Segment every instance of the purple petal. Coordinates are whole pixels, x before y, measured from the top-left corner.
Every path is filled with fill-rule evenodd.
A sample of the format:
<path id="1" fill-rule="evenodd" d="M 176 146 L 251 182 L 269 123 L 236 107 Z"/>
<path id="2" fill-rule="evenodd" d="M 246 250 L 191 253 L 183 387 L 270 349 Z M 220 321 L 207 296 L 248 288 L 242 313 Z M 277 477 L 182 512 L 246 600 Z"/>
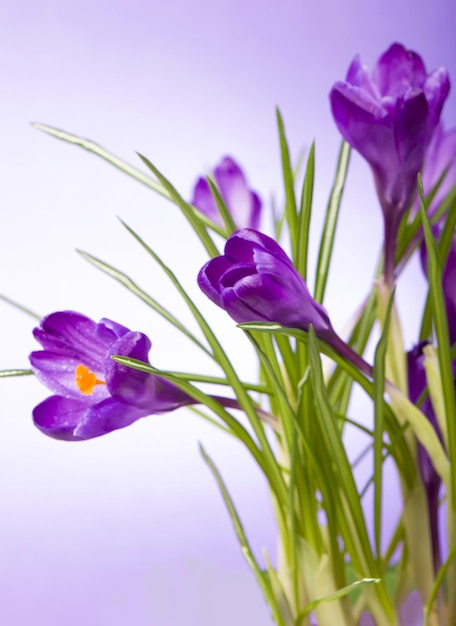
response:
<path id="1" fill-rule="evenodd" d="M 401 605 L 399 611 L 401 626 L 422 626 L 423 622 L 423 611 L 424 605 L 421 599 L 420 594 L 416 591 L 410 593 Z"/>
<path id="2" fill-rule="evenodd" d="M 41 320 L 40 327 L 34 329 L 34 336 L 44 349 L 57 354 L 64 355 L 77 360 L 93 370 L 98 370 L 105 356 L 109 342 L 97 335 L 97 324 L 85 316 L 72 311 L 64 311 L 50 314 Z"/>
<path id="3" fill-rule="evenodd" d="M 257 228 L 259 223 L 261 210 L 261 201 L 257 194 L 249 189 L 246 178 L 242 170 L 235 160 L 227 156 L 215 167 L 214 178 L 223 199 L 235 222 L 238 227 L 246 227 Z M 216 223 L 222 226 L 222 220 L 208 183 L 204 178 L 199 178 L 193 192 L 192 204 Z"/>
<path id="4" fill-rule="evenodd" d="M 33 413 L 33 420 L 36 427 L 45 434 L 56 439 L 72 441 L 79 440 L 82 438 L 74 436 L 74 430 L 82 419 L 87 410 L 87 404 L 78 400 L 71 398 L 66 398 L 59 396 L 51 396 L 34 408 Z"/>
<path id="5" fill-rule="evenodd" d="M 373 98 L 377 98 L 379 94 L 376 93 L 376 89 L 371 80 L 367 67 L 362 64 L 359 55 L 356 56 L 349 67 L 346 77 L 346 82 L 356 87 L 360 87 L 364 91 L 368 93 Z"/>
<path id="6" fill-rule="evenodd" d="M 260 198 L 256 192 L 251 192 L 251 213 L 249 222 L 247 226 L 252 229 L 258 229 L 260 224 L 261 211 L 262 207 L 262 202 Z"/>
<path id="7" fill-rule="evenodd" d="M 220 281 L 225 272 L 230 269 L 232 265 L 232 261 L 228 260 L 225 256 L 219 256 L 206 263 L 200 271 L 198 275 L 197 281 L 200 288 L 207 297 L 217 305 L 221 307 L 220 292 Z"/>
<path id="8" fill-rule="evenodd" d="M 76 385 L 76 367 L 81 364 L 85 365 L 90 368 L 86 363 L 81 363 L 80 359 L 74 358 L 44 350 L 31 353 L 29 357 L 32 367 L 38 379 L 53 392 L 64 396 L 82 400 L 85 403 L 93 403 L 101 400 L 109 395 L 107 390 L 106 385 L 100 384 L 95 386 L 91 395 L 84 396 Z M 104 370 L 102 362 L 96 369 L 91 370 L 96 376 L 100 380 L 104 381 Z"/>
<path id="9" fill-rule="evenodd" d="M 116 322 L 106 318 L 102 318 L 97 325 L 97 336 L 104 342 L 108 345 L 124 335 L 129 332 L 130 332 L 128 328 Z"/>
<path id="10" fill-rule="evenodd" d="M 430 144 L 426 153 L 424 166 L 422 175 L 424 191 L 428 195 L 446 169 L 448 168 L 447 172 L 428 211 L 429 216 L 432 217 L 453 186 L 456 182 L 456 128 L 446 132 L 443 131 L 442 125 L 439 125 L 434 133 Z"/>
<path id="11" fill-rule="evenodd" d="M 129 332 L 114 343 L 110 347 L 105 366 L 107 387 L 113 398 L 143 410 L 147 414 L 154 414 L 173 410 L 179 407 L 192 403 L 193 399 L 169 382 L 158 376 L 139 371 L 116 362 L 110 356 L 117 355 L 126 356 L 148 363 L 148 353 L 151 347 L 150 341 L 144 334 L 137 332 Z"/>
<path id="12" fill-rule="evenodd" d="M 207 180 L 201 177 L 198 180 L 195 186 L 191 203 L 199 210 L 221 227 L 223 223 L 215 201 L 213 197 Z"/>
<path id="13" fill-rule="evenodd" d="M 239 226 L 247 226 L 254 227 L 252 222 L 258 221 L 259 217 L 259 211 L 258 206 L 255 206 L 255 201 L 249 188 L 244 174 L 238 164 L 230 157 L 224 157 L 221 162 L 214 170 L 214 176 L 223 198 L 233 217 L 234 222 Z M 252 221 L 252 212 L 256 212 L 255 219 Z M 256 201 L 258 204 L 259 199 L 256 195 Z"/>
<path id="14" fill-rule="evenodd" d="M 394 43 L 390 47 L 379 59 L 373 71 L 373 79 L 382 97 L 389 95 L 394 96 L 399 93 L 404 93 L 410 87 L 422 87 L 426 77 L 426 72 L 424 64 L 420 56 L 416 53 L 405 48 L 402 44 Z"/>
<path id="15" fill-rule="evenodd" d="M 401 163 L 412 176 L 416 176 L 421 167 L 428 141 L 427 132 L 427 121 L 429 109 L 427 101 L 423 92 L 418 90 L 411 92 L 402 99 L 399 99 L 394 122 L 394 129 L 396 148 Z"/>
<path id="16" fill-rule="evenodd" d="M 452 346 L 456 341 L 456 235 L 453 239 L 452 244 L 447 259 L 442 279 L 442 283 L 445 301 L 445 305 L 447 314 L 450 342 Z"/>
<path id="17" fill-rule="evenodd" d="M 448 73 L 445 68 L 439 68 L 428 75 L 424 87 L 424 91 L 429 107 L 430 113 L 428 123 L 428 131 L 430 135 L 438 123 L 443 105 L 450 91 L 450 81 Z"/>
<path id="18" fill-rule="evenodd" d="M 227 241 L 225 247 L 225 254 L 231 261 L 246 263 L 255 263 L 255 255 L 257 250 L 264 250 L 281 260 L 291 267 L 293 267 L 291 261 L 282 248 L 271 238 L 259 232 L 252 229 L 242 229 L 232 234 Z"/>
<path id="19" fill-rule="evenodd" d="M 88 439 L 104 435 L 130 425 L 134 422 L 143 417 L 149 415 L 149 411 L 117 401 L 112 398 L 108 398 L 103 401 L 91 407 L 83 413 L 79 422 L 74 431 L 74 438 Z"/>
<path id="20" fill-rule="evenodd" d="M 387 168 L 389 163 L 397 164 L 397 158 L 395 152 L 394 136 L 392 130 L 392 122 L 387 110 L 382 104 L 370 97 L 366 92 L 345 83 L 336 83 L 330 94 L 331 103 L 333 116 L 340 132 L 345 140 L 375 167 Z"/>

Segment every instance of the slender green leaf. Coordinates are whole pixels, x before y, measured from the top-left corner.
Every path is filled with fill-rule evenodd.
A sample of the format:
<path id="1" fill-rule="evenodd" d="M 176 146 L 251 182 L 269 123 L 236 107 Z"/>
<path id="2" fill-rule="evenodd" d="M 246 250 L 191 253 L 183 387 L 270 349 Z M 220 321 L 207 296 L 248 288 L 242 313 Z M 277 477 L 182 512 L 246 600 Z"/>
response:
<path id="1" fill-rule="evenodd" d="M 350 154 L 350 147 L 346 142 L 342 142 L 341 148 L 339 153 L 336 174 L 334 182 L 327 207 L 325 220 L 320 243 L 315 283 L 315 292 L 314 297 L 317 302 L 322 303 L 324 298 L 331 257 L 341 201 L 348 169 Z"/>
<path id="2" fill-rule="evenodd" d="M 166 190 L 173 202 L 179 206 L 185 216 L 207 251 L 210 257 L 218 256 L 219 253 L 200 218 L 199 211 L 197 214 L 193 207 L 186 201 L 182 197 L 175 188 L 164 176 L 145 156 L 138 154 L 143 162 L 154 174 L 159 180 L 161 184 Z"/>
<path id="3" fill-rule="evenodd" d="M 430 626 L 429 618 L 432 612 L 433 607 L 437 594 L 445 576 L 450 566 L 456 557 L 456 544 L 454 544 L 449 551 L 449 553 L 444 563 L 440 569 L 437 575 L 431 592 L 428 599 L 425 609 L 425 624 Z M 450 593 L 454 593 L 451 590 Z"/>
<path id="4" fill-rule="evenodd" d="M 454 235 L 456 224 L 456 194 L 455 196 L 455 201 L 449 211 L 443 227 L 437 244 L 439 257 L 441 260 L 441 267 L 445 266 Z M 429 288 L 426 300 L 423 313 L 420 331 L 420 339 L 422 340 L 430 338 L 432 333 L 432 317 L 431 296 L 431 292 Z M 421 218 L 421 212 L 417 215 Z"/>
<path id="5" fill-rule="evenodd" d="M 212 473 L 216 481 L 232 521 L 242 552 L 252 569 L 254 573 L 258 583 L 264 594 L 266 599 L 270 606 L 276 623 L 281 626 L 285 626 L 282 620 L 273 591 L 268 578 L 264 574 L 258 564 L 251 548 L 240 518 L 233 501 L 215 464 L 206 452 L 200 443 L 200 451 L 202 456 Z"/>
<path id="6" fill-rule="evenodd" d="M 226 233 L 230 234 L 237 230 L 237 227 L 232 216 L 230 211 L 225 202 L 220 192 L 213 179 L 209 175 L 207 179 L 210 189 L 225 226 L 226 232 L 222 235 L 226 237 Z"/>
<path id="7" fill-rule="evenodd" d="M 161 183 L 151 178 L 135 167 L 122 160 L 91 140 L 82 138 L 59 129 L 39 123 L 32 123 L 32 126 L 56 138 L 72 144 L 77 145 L 88 151 L 93 153 L 100 157 L 128 175 L 145 185 L 166 198 L 170 199 L 170 195 Z"/>
<path id="8" fill-rule="evenodd" d="M 9 369 L 7 370 L 0 370 L 0 378 L 2 378 L 24 376 L 34 375 L 34 374 L 33 370 L 27 369 Z"/>
<path id="9" fill-rule="evenodd" d="M 315 164 L 315 145 L 313 142 L 308 156 L 306 170 L 302 188 L 300 208 L 298 216 L 298 236 L 297 245 L 296 268 L 306 281 L 307 279 L 307 270 L 309 235 L 313 196 Z"/>
<path id="10" fill-rule="evenodd" d="M 448 323 L 442 284 L 442 275 L 443 269 L 437 245 L 433 237 L 430 224 L 424 206 L 422 182 L 419 175 L 418 184 L 421 202 L 420 208 L 428 258 L 428 277 L 434 324 L 437 339 L 440 374 L 442 379 L 448 436 L 448 454 L 450 459 L 456 459 L 456 398 L 451 356 Z M 454 511 L 456 509 L 456 463 L 450 466 L 451 485 L 450 483 L 451 496 L 450 500 Z"/>
<path id="11" fill-rule="evenodd" d="M 374 533 L 377 558 L 381 560 L 381 534 L 382 488 L 383 466 L 384 458 L 383 451 L 384 413 L 383 409 L 384 403 L 385 371 L 385 364 L 388 345 L 388 341 L 392 308 L 394 300 L 394 290 L 389 299 L 385 316 L 383 330 L 375 351 L 374 364 L 374 479 Z"/>
<path id="12" fill-rule="evenodd" d="M 364 578 L 354 582 L 332 594 L 322 597 L 316 599 L 307 604 L 305 608 L 300 613 L 296 621 L 296 625 L 300 624 L 302 619 L 312 611 L 320 604 L 324 602 L 330 602 L 334 600 L 339 599 L 359 589 L 360 586 L 380 583 L 382 579 L 374 578 Z"/>
<path id="13" fill-rule="evenodd" d="M 157 301 L 145 292 L 129 277 L 121 271 L 93 256 L 80 250 L 76 250 L 80 255 L 93 265 L 122 284 L 132 293 L 138 297 L 176 328 L 186 336 L 203 351 L 207 354 L 212 357 L 212 353 L 170 312 L 159 304 Z"/>
<path id="14" fill-rule="evenodd" d="M 287 140 L 282 116 L 279 109 L 276 108 L 277 121 L 278 125 L 280 144 L 282 167 L 286 201 L 285 208 L 285 215 L 288 225 L 291 243 L 292 255 L 293 260 L 296 260 L 297 251 L 298 229 L 298 221 L 297 206 L 294 188 L 294 179 Z"/>
<path id="15" fill-rule="evenodd" d="M 30 316 L 38 320 L 42 320 L 42 316 L 34 312 L 28 308 L 20 304 L 1 294 L 0 295 L 0 300 L 2 300 L 8 304 L 14 307 Z"/>

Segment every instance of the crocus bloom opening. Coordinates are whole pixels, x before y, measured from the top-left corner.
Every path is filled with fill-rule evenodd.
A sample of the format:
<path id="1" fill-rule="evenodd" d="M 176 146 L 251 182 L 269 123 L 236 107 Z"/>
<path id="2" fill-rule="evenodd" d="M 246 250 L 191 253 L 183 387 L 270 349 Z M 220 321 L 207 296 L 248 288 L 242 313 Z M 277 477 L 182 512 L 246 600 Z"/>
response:
<path id="1" fill-rule="evenodd" d="M 138 419 L 147 415 L 166 412 L 191 403 L 192 399 L 166 380 L 155 375 L 141 372 L 115 362 L 110 356 L 117 355 L 126 356 L 147 362 L 151 343 L 144 333 L 133 332 L 111 320 L 103 319 L 97 323 L 77 312 L 65 311 L 52 314 L 42 319 L 39 327 L 34 329 L 34 336 L 44 349 L 30 354 L 30 363 L 39 380 L 56 394 L 48 398 L 33 410 L 34 424 L 44 433 L 54 438 L 74 441 L 93 438 L 129 425 Z"/>
<path id="2" fill-rule="evenodd" d="M 225 156 L 214 170 L 214 179 L 229 210 L 235 223 L 239 228 L 248 227 L 256 229 L 259 227 L 261 208 L 262 204 L 259 196 L 248 187 L 246 178 L 240 166 L 231 157 Z M 192 204 L 218 225 L 222 225 L 222 220 L 206 179 L 201 176 L 194 187 Z"/>
<path id="3" fill-rule="evenodd" d="M 337 82 L 330 93 L 332 112 L 337 125 L 344 139 L 364 157 L 372 167 L 379 196 L 383 210 L 404 212 L 410 205 L 416 191 L 416 177 L 422 166 L 425 153 L 438 122 L 443 104 L 449 92 L 449 78 L 446 69 L 440 68 L 427 75 L 422 58 L 415 52 L 408 50 L 398 43 L 394 43 L 378 60 L 370 77 L 366 67 L 361 64 L 360 57 L 356 56 L 349 68 L 345 81 Z"/>
<path id="4" fill-rule="evenodd" d="M 216 304 L 225 310 L 238 323 L 258 321 L 279 323 L 283 326 L 308 330 L 310 323 L 314 327 L 316 334 L 322 337 L 334 334 L 326 310 L 312 298 L 303 279 L 281 247 L 270 237 L 251 229 L 242 229 L 232 234 L 226 242 L 224 255 L 212 259 L 199 271 L 198 283 L 202 291 Z"/>

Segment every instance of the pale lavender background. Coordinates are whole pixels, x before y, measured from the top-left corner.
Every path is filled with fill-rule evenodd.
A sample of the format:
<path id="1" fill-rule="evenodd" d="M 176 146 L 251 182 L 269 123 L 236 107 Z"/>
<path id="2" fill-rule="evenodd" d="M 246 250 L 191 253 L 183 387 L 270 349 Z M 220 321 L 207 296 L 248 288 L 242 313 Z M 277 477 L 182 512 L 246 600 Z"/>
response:
<path id="1" fill-rule="evenodd" d="M 188 197 L 195 176 L 226 153 L 234 154 L 247 169 L 252 184 L 266 200 L 274 189 L 281 199 L 274 106 L 281 106 L 293 152 L 317 139 L 314 256 L 339 140 L 329 112 L 327 95 L 333 81 L 342 77 L 356 51 L 368 65 L 395 39 L 421 52 L 429 69 L 445 64 L 456 77 L 455 10 L 452 1 L 329 1 L 266 0 L 143 2 L 136 0 L 33 2 L 29 0 L 0 5 L 1 167 L 0 291 L 42 313 L 67 308 L 79 309 L 93 317 L 112 316 L 132 328 L 145 331 L 154 339 L 153 362 L 162 367 L 209 371 L 186 342 L 114 282 L 93 270 L 73 252 L 76 247 L 89 251 L 133 274 L 138 282 L 174 310 L 181 306 L 173 291 L 114 218 L 118 214 L 136 229 L 175 269 L 215 323 L 220 324 L 245 377 L 255 376 L 252 356 L 231 323 L 197 294 L 193 277 L 205 258 L 175 208 L 89 154 L 51 139 L 27 126 L 29 121 L 41 121 L 93 139 L 134 163 L 136 150 L 145 153 Z M 214 482 L 198 453 L 197 442 L 202 441 L 222 470 L 258 554 L 264 545 L 274 556 L 275 530 L 266 487 L 244 450 L 185 411 L 148 419 L 103 439 L 74 445 L 50 441 L 32 429 L 30 409 L 47 394 L 33 378 L 1 381 L 0 498 L 0 623 L 5 626 L 128 626 L 269 624 L 268 611 L 243 560 Z M 367 166 L 354 155 L 326 303 L 338 330 L 369 287 L 381 237 L 381 223 Z M 27 355 L 33 348 L 31 319 L 1 303 L 0 368 L 27 367 Z M 414 341 L 424 285 L 416 264 L 399 290 L 408 347 Z M 444 112 L 448 126 L 456 122 L 455 98 L 452 94 Z M 352 411 L 369 411 L 357 401 Z"/>

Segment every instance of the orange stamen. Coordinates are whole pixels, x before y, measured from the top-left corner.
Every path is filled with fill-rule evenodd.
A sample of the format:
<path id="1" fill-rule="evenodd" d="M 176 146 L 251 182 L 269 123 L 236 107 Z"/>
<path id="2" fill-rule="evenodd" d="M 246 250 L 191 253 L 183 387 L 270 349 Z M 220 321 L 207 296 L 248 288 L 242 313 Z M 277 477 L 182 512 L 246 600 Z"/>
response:
<path id="1" fill-rule="evenodd" d="M 89 370 L 85 365 L 79 364 L 75 370 L 75 381 L 78 388 L 83 394 L 88 395 L 92 395 L 95 385 L 102 384 L 102 385 L 106 384 L 104 381 L 98 380 L 95 374 Z"/>

